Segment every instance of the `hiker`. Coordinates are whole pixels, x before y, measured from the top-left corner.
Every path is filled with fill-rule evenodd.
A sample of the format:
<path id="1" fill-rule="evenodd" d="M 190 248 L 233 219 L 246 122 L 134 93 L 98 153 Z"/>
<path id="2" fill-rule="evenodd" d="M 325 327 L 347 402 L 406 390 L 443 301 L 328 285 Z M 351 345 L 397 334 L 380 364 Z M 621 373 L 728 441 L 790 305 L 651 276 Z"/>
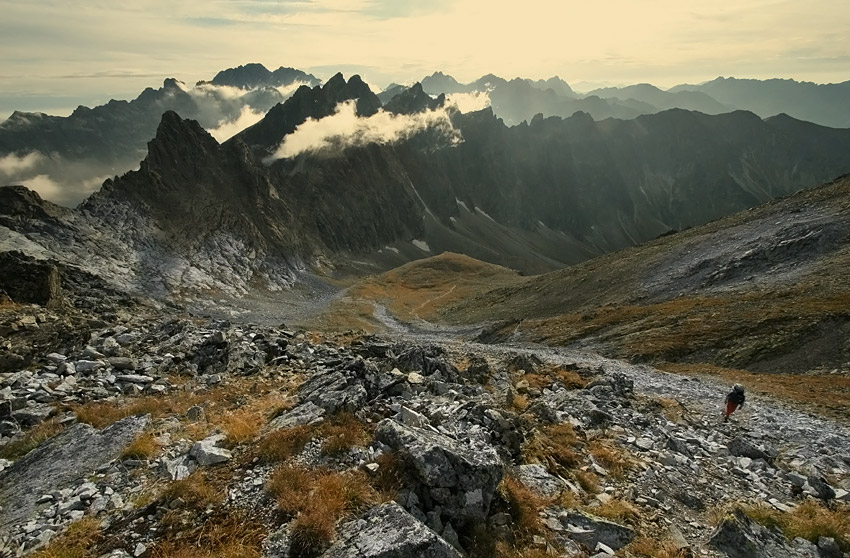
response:
<path id="1" fill-rule="evenodd" d="M 745 401 L 745 395 L 743 386 L 739 384 L 735 384 L 731 392 L 726 397 L 725 402 L 726 406 L 724 414 L 724 422 L 728 422 L 730 416 L 735 410 L 743 405 Z"/>

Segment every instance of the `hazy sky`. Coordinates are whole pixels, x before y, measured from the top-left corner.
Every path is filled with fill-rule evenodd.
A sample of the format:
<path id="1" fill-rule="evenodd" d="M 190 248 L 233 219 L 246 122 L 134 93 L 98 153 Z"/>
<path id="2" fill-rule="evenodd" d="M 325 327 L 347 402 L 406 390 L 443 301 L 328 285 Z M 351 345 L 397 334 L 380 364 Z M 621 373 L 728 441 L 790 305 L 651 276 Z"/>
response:
<path id="1" fill-rule="evenodd" d="M 137 0 L 128 3 L 109 0 L 0 0 L 0 118 L 5 118 L 14 108 L 58 113 L 80 104 L 95 105 L 112 98 L 133 98 L 146 86 L 158 87 L 164 77 L 175 77 L 188 83 L 211 78 L 220 69 L 257 61 L 272 69 L 282 65 L 303 69 L 325 79 L 337 71 L 361 74 L 369 83 L 382 87 L 391 81 L 410 82 L 440 69 L 465 83 L 491 72 L 504 77 L 546 78 L 557 74 L 581 90 L 581 82 L 616 84 L 650 82 L 663 87 L 709 80 L 720 75 L 739 77 L 782 77 L 826 83 L 850 80 L 850 4 L 845 0 L 610 0 L 602 2 L 579 0 L 505 2 L 494 0 Z"/>

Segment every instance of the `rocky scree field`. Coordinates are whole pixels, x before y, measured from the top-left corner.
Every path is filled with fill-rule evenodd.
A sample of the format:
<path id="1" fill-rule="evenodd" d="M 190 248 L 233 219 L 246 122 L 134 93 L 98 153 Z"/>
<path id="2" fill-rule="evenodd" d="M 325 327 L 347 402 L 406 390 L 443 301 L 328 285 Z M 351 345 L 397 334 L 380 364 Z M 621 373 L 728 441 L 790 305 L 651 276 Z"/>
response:
<path id="1" fill-rule="evenodd" d="M 327 337 L 309 331 L 203 319 L 107 290 L 85 290 L 72 282 L 66 269 L 50 299 L 41 304 L 5 301 L 0 309 L 4 358 L 0 381 L 0 553 L 5 556 L 178 557 L 335 557 L 494 556 L 501 557 L 846 556 L 850 546 L 850 437 L 844 424 L 803 412 L 769 396 L 754 395 L 728 425 L 719 420 L 726 382 L 665 372 L 572 349 L 462 342 L 443 337 L 350 334 Z"/>

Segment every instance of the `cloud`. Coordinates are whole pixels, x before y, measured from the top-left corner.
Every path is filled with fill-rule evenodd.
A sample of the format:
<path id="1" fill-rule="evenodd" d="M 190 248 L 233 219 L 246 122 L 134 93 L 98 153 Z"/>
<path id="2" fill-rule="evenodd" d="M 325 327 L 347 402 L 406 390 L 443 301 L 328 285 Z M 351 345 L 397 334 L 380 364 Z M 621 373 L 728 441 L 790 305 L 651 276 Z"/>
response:
<path id="1" fill-rule="evenodd" d="M 288 135 L 271 156 L 266 159 L 266 164 L 282 158 L 290 158 L 304 152 L 312 152 L 332 148 L 336 149 L 373 143 L 385 144 L 398 142 L 427 129 L 436 129 L 451 143 L 459 143 L 462 139 L 460 132 L 453 127 L 447 108 L 442 108 L 409 115 L 398 115 L 381 110 L 369 117 L 359 117 L 356 113 L 356 102 L 351 100 L 338 104 L 334 114 L 321 119 L 309 119 L 295 129 L 293 133 Z"/>
<path id="2" fill-rule="evenodd" d="M 263 118 L 264 113 L 260 111 L 254 111 L 248 106 L 244 106 L 238 117 L 234 120 L 226 121 L 222 121 L 217 128 L 208 129 L 208 132 L 220 143 L 221 143 L 250 126 L 254 124 Z"/>
<path id="3" fill-rule="evenodd" d="M 447 95 L 446 100 L 446 104 L 455 106 L 463 113 L 474 112 L 485 108 L 491 105 L 491 101 L 489 96 L 490 90 L 486 91 L 480 91 L 469 93 L 458 93 Z"/>
<path id="4" fill-rule="evenodd" d="M 44 160 L 44 156 L 40 153 L 36 152 L 31 152 L 21 156 L 13 153 L 0 157 L 0 176 L 7 179 L 20 173 L 33 168 Z"/>
<path id="5" fill-rule="evenodd" d="M 70 207 L 74 206 L 100 187 L 106 178 L 129 171 L 137 162 L 129 159 L 123 162 L 111 164 L 89 159 L 66 159 L 55 153 L 32 152 L 25 155 L 12 154 L 0 157 L 0 185 L 22 184 L 36 191 L 45 199 L 54 203 Z"/>

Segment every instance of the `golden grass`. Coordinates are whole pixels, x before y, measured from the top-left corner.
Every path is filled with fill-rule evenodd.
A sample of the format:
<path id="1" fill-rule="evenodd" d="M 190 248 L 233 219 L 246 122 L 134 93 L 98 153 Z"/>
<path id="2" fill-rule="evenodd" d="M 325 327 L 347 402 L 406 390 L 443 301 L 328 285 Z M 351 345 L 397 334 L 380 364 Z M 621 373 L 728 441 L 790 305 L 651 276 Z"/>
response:
<path id="1" fill-rule="evenodd" d="M 551 558 L 552 556 L 543 549 L 531 548 L 519 548 L 501 541 L 496 543 L 493 556 L 496 558 Z"/>
<path id="2" fill-rule="evenodd" d="M 351 413 L 339 413 L 322 423 L 319 429 L 319 433 L 323 438 L 321 453 L 328 455 L 339 455 L 346 452 L 355 446 L 361 446 L 369 442 L 369 434 L 364 424 Z"/>
<path id="3" fill-rule="evenodd" d="M 737 369 L 721 367 L 709 364 L 664 363 L 657 366 L 661 369 L 682 375 L 701 375 L 725 378 L 730 384 L 741 383 L 749 391 L 768 395 L 800 404 L 810 409 L 848 423 L 847 410 L 850 406 L 850 377 L 839 375 L 759 374 Z M 721 402 L 725 394 L 720 393 L 717 398 Z M 718 415 L 720 412 L 720 403 L 718 403 Z"/>
<path id="4" fill-rule="evenodd" d="M 279 510 L 287 516 L 295 518 L 292 524 L 292 551 L 299 556 L 318 556 L 333 540 L 336 523 L 343 517 L 360 512 L 377 503 L 380 499 L 362 471 L 343 472 L 316 471 L 293 465 L 284 465 L 277 468 L 270 477 L 265 489 L 276 501 Z"/>
<path id="5" fill-rule="evenodd" d="M 148 431 L 142 433 L 133 440 L 121 451 L 121 459 L 128 459 L 147 460 L 152 458 L 158 454 L 160 450 L 160 446 L 157 442 L 153 433 Z"/>
<path id="6" fill-rule="evenodd" d="M 632 466 L 633 460 L 627 450 L 621 449 L 603 441 L 599 440 L 594 440 L 588 446 L 590 455 L 602 466 L 607 470 L 612 477 L 622 479 Z"/>
<path id="7" fill-rule="evenodd" d="M 178 499 L 182 501 L 184 507 L 203 509 L 218 505 L 224 501 L 225 493 L 223 489 L 215 485 L 207 476 L 205 472 L 198 470 L 184 479 L 173 482 L 162 492 L 160 499 L 168 503 Z"/>
<path id="8" fill-rule="evenodd" d="M 589 493 L 594 494 L 599 493 L 600 489 L 600 481 L 598 476 L 592 472 L 577 470 L 572 472 L 572 476 L 581 487 L 584 490 Z"/>
<path id="9" fill-rule="evenodd" d="M 653 538 L 642 536 L 633 541 L 624 549 L 633 555 L 642 558 L 684 558 L 682 554 L 675 543 L 670 540 Z"/>
<path id="10" fill-rule="evenodd" d="M 47 545 L 31 554 L 31 558 L 91 558 L 98 555 L 93 548 L 100 536 L 100 521 L 92 517 L 85 517 L 70 524 L 65 532 L 52 539 Z"/>
<path id="11" fill-rule="evenodd" d="M 374 304 L 384 304 L 394 316 L 403 321 L 409 321 L 417 319 L 437 320 L 444 309 L 486 290 L 526 280 L 509 269 L 479 261 L 464 255 L 446 252 L 437 256 L 411 262 L 377 276 L 369 277 L 350 287 L 344 298 L 334 302 L 315 322 L 325 327 L 339 331 L 352 328 L 372 331 L 383 326 L 373 318 Z"/>
<path id="12" fill-rule="evenodd" d="M 850 505 L 835 502 L 829 509 L 814 500 L 810 499 L 803 502 L 790 513 L 784 513 L 766 506 L 746 506 L 739 508 L 749 517 L 760 524 L 770 527 L 779 527 L 789 539 L 800 537 L 817 544 L 818 537 L 830 537 L 835 539 L 842 551 L 850 551 Z"/>
<path id="13" fill-rule="evenodd" d="M 154 418 L 160 417 L 168 413 L 183 414 L 192 404 L 188 398 L 180 398 L 157 396 L 148 396 L 135 398 L 123 398 L 119 401 L 112 401 L 92 402 L 70 407 L 79 422 L 87 424 L 99 429 L 106 427 L 122 419 L 130 416 L 150 414 Z"/>
<path id="14" fill-rule="evenodd" d="M 315 480 L 315 473 L 303 467 L 290 465 L 282 465 L 273 471 L 264 488 L 275 500 L 279 510 L 288 516 L 294 516 L 304 504 L 305 495 L 308 494 Z"/>
<path id="15" fill-rule="evenodd" d="M 266 531 L 260 523 L 234 512 L 226 512 L 223 516 L 218 515 L 204 521 L 189 533 L 181 533 L 157 544 L 150 551 L 153 558 L 260 558 L 262 543 L 266 536 Z"/>
<path id="16" fill-rule="evenodd" d="M 553 383 L 558 382 L 562 384 L 568 389 L 578 389 L 582 388 L 586 385 L 587 381 L 574 371 L 566 370 L 561 367 L 553 366 L 536 373 L 528 373 L 522 376 L 522 379 L 526 380 L 530 386 L 540 390 L 550 387 Z"/>
<path id="17" fill-rule="evenodd" d="M 10 460 L 14 460 L 25 455 L 38 446 L 43 442 L 61 432 L 64 428 L 55 417 L 42 422 L 36 425 L 28 431 L 20 438 L 7 444 L 0 448 L 0 458 Z"/>
<path id="18" fill-rule="evenodd" d="M 315 433 L 314 428 L 307 425 L 302 425 L 289 428 L 279 429 L 268 434 L 259 441 L 258 448 L 258 454 L 261 459 L 268 463 L 280 462 L 285 460 L 302 451 L 304 447 L 313 437 Z"/>
<path id="19" fill-rule="evenodd" d="M 634 522 L 640 519 L 640 512 L 635 506 L 625 501 L 614 498 L 597 507 L 587 510 L 595 515 L 618 522 Z"/>
<path id="20" fill-rule="evenodd" d="M 520 481 L 512 476 L 505 476 L 498 488 L 499 495 L 506 503 L 513 522 L 514 531 L 518 540 L 528 540 L 534 535 L 542 531 L 543 525 L 539 513 L 548 501 L 533 492 Z"/>
<path id="21" fill-rule="evenodd" d="M 545 464 L 551 469 L 564 471 L 575 467 L 582 462 L 582 458 L 577 449 L 580 444 L 578 437 L 570 422 L 542 427 L 538 430 L 532 440 L 526 443 L 523 449 L 524 462 Z"/>

